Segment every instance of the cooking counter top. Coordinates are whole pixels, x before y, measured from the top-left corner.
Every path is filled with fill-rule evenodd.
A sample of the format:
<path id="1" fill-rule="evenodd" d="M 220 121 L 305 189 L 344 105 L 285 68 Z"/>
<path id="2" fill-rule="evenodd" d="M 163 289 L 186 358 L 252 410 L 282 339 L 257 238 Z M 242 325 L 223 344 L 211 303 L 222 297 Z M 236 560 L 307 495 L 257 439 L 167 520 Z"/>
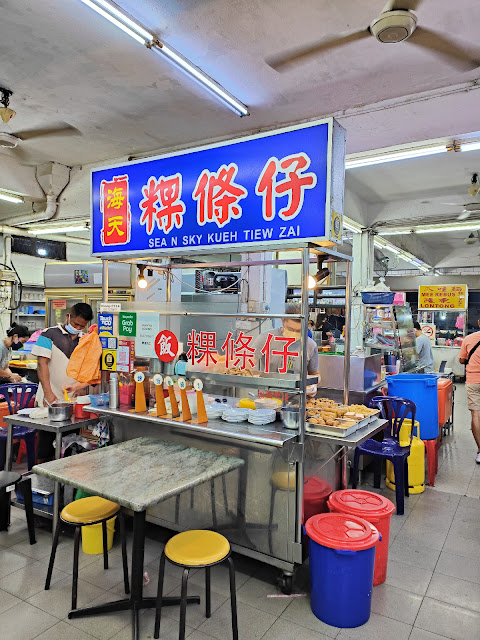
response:
<path id="1" fill-rule="evenodd" d="M 210 419 L 207 423 L 199 424 L 195 419 L 185 423 L 179 419 L 172 419 L 171 416 L 158 417 L 154 414 L 146 412 L 142 413 L 136 413 L 128 407 L 121 407 L 117 409 L 111 409 L 107 407 L 86 407 L 86 411 L 93 411 L 99 414 L 115 418 L 134 420 L 160 425 L 174 426 L 185 430 L 201 432 L 279 447 L 281 447 L 287 442 L 297 437 L 298 430 L 287 429 L 278 421 L 267 425 L 259 426 L 246 422 L 234 423 L 229 423 L 221 419 Z"/>

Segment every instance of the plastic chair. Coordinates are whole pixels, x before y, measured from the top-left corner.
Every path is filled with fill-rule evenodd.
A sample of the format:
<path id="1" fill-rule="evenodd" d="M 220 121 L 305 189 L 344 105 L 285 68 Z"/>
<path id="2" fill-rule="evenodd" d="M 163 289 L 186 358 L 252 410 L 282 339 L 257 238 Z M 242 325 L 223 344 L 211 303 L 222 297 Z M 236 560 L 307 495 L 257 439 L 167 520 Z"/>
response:
<path id="1" fill-rule="evenodd" d="M 10 415 L 16 414 L 20 410 L 28 407 L 33 400 L 37 392 L 38 384 L 32 383 L 15 383 L 11 384 L 0 385 L 0 400 L 4 400 L 7 404 Z M 27 461 L 28 471 L 35 465 L 35 439 L 36 429 L 14 425 L 13 430 L 13 439 L 19 439 L 25 441 L 27 453 Z M 0 427 L 0 470 L 5 468 L 7 427 Z"/>
<path id="2" fill-rule="evenodd" d="M 20 490 L 23 496 L 30 544 L 32 545 L 36 543 L 34 524 L 34 517 L 32 496 L 31 481 L 31 477 L 25 477 L 18 473 L 9 471 L 0 471 L 0 531 L 7 530 L 11 524 L 9 523 L 11 486 L 14 485 L 16 490 Z"/>
<path id="3" fill-rule="evenodd" d="M 382 442 L 371 439 L 366 441 L 355 449 L 352 487 L 356 489 L 358 481 L 358 470 L 360 455 L 368 455 L 373 457 L 375 465 L 374 484 L 376 488 L 380 487 L 380 467 L 382 459 L 390 460 L 394 468 L 397 515 L 404 515 L 404 495 L 409 497 L 408 468 L 407 460 L 410 453 L 410 447 L 413 436 L 413 429 L 410 435 L 410 444 L 402 447 L 399 442 L 400 430 L 405 419 L 409 418 L 415 423 L 416 406 L 414 402 L 399 397 L 377 396 L 370 401 L 370 407 L 376 407 L 380 409 L 382 418 L 388 421 L 384 431 L 384 438 Z"/>

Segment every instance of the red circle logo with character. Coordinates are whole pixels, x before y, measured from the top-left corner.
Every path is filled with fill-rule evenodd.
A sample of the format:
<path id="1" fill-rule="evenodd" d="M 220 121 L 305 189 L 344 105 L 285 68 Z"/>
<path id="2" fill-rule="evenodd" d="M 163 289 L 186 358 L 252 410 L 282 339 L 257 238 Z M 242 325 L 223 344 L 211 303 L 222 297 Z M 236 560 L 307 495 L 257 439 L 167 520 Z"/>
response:
<path id="1" fill-rule="evenodd" d="M 155 352 L 160 361 L 165 362 L 170 362 L 174 360 L 178 352 L 178 341 L 174 333 L 168 330 L 164 330 L 159 332 L 155 339 Z"/>

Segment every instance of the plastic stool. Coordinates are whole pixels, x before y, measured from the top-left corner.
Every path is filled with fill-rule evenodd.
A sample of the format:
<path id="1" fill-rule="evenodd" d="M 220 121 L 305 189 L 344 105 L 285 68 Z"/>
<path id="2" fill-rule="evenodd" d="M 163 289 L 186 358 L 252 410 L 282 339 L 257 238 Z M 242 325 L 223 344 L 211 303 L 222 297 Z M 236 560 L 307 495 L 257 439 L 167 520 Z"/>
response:
<path id="1" fill-rule="evenodd" d="M 159 638 L 165 564 L 166 558 L 173 564 L 184 568 L 182 579 L 179 634 L 179 640 L 185 640 L 185 631 L 187 596 L 187 585 L 190 569 L 195 568 L 205 568 L 206 586 L 206 618 L 211 617 L 211 599 L 210 568 L 224 561 L 228 561 L 230 578 L 230 589 L 232 624 L 233 640 L 238 640 L 238 631 L 234 565 L 231 556 L 230 544 L 226 538 L 220 534 L 209 530 L 191 530 L 176 535 L 168 541 L 161 555 L 159 573 L 154 634 L 154 638 Z"/>
<path id="2" fill-rule="evenodd" d="M 73 574 L 72 589 L 72 609 L 77 609 L 78 571 L 79 549 L 81 527 L 102 523 L 103 540 L 104 569 L 108 569 L 107 529 L 106 525 L 107 521 L 117 514 L 119 518 L 121 539 L 125 593 L 129 593 L 128 571 L 124 519 L 120 506 L 113 502 L 100 497 L 93 496 L 77 500 L 66 505 L 60 515 L 55 532 L 49 563 L 45 585 L 45 590 L 49 590 L 50 586 L 56 552 L 62 523 L 75 527 L 74 542 Z"/>
<path id="3" fill-rule="evenodd" d="M 0 471 L 0 530 L 8 530 L 9 522 L 10 492 L 6 490 L 13 486 L 20 489 L 23 494 L 30 544 L 32 545 L 36 543 L 34 525 L 34 518 L 31 485 L 31 480 L 28 476 L 24 478 L 20 473 L 5 471 Z"/>
<path id="4" fill-rule="evenodd" d="M 433 487 L 435 483 L 435 476 L 438 471 L 438 438 L 435 439 L 423 440 L 425 447 L 427 457 L 428 475 L 428 484 Z"/>

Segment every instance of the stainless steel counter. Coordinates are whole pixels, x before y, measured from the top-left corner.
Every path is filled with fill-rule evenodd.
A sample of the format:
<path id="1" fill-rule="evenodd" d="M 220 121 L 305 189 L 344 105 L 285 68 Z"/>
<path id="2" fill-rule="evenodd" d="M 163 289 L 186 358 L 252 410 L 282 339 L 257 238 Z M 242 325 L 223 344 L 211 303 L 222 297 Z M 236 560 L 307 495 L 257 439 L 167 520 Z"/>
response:
<path id="1" fill-rule="evenodd" d="M 179 427 L 183 431 L 193 431 L 251 442 L 278 447 L 283 447 L 285 443 L 295 438 L 298 434 L 297 430 L 286 429 L 281 422 L 277 422 L 262 426 L 257 426 L 246 422 L 236 423 L 229 423 L 221 419 L 211 419 L 206 423 L 200 424 L 194 420 L 186 422 L 168 417 L 159 417 L 151 413 L 136 413 L 132 410 L 125 407 L 117 410 L 106 407 L 89 407 L 85 409 L 113 418 L 132 419 L 160 426 Z"/>

